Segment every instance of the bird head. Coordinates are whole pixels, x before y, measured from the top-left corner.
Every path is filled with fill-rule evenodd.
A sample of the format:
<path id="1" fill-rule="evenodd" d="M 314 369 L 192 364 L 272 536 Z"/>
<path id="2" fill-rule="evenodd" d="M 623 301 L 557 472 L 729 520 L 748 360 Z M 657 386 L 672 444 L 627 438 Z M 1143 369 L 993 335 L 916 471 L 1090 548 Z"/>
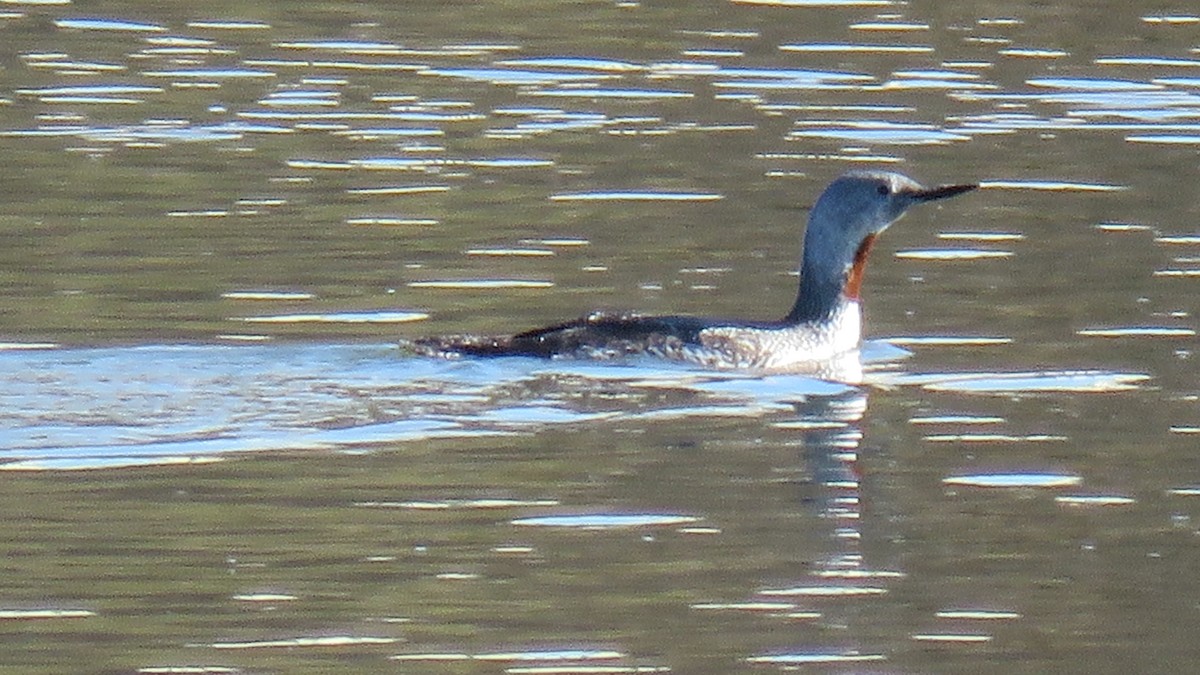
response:
<path id="1" fill-rule="evenodd" d="M 879 234 L 915 204 L 947 198 L 977 188 L 976 184 L 947 185 L 928 188 L 900 173 L 877 171 L 854 171 L 843 175 L 831 183 L 819 198 L 810 215 L 809 227 L 820 231 L 812 233 L 846 242 L 855 248 L 867 236 Z"/>
<path id="2" fill-rule="evenodd" d="M 957 184 L 927 187 L 901 174 L 881 171 L 852 171 L 834 180 L 820 196 L 811 211 L 805 235 L 802 283 L 816 285 L 811 291 L 820 296 L 838 292 L 851 300 L 858 298 L 867 256 L 876 236 L 901 217 L 912 205 L 947 198 L 978 188 L 978 184 Z M 799 301 L 793 317 L 803 311 Z"/>

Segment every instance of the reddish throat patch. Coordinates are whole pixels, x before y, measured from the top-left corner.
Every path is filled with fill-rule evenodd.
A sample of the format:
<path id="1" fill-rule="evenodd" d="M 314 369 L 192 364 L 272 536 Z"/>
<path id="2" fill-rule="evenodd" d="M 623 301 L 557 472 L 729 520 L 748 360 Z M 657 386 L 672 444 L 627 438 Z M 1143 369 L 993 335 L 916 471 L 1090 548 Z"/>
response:
<path id="1" fill-rule="evenodd" d="M 847 278 L 843 294 L 849 299 L 856 300 L 860 299 L 860 292 L 869 253 L 877 235 L 871 234 L 866 236 L 856 251 L 852 267 Z"/>

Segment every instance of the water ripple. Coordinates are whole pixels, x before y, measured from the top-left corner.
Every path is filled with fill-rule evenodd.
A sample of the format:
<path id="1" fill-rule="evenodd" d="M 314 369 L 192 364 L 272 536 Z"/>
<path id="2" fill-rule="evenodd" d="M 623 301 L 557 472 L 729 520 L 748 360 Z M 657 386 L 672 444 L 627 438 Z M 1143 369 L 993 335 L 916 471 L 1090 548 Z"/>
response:
<path id="1" fill-rule="evenodd" d="M 192 69 L 176 69 L 156 71 L 155 70 L 143 71 L 142 75 L 149 77 L 182 80 L 198 79 L 209 80 L 242 79 L 272 79 L 279 75 L 274 71 L 246 68 L 222 68 L 218 69 L 206 68 L 194 68 Z"/>
<path id="2" fill-rule="evenodd" d="M 187 26 L 191 28 L 218 30 L 267 30 L 272 27 L 269 23 L 250 21 L 214 20 L 201 20 L 188 22 Z"/>
<path id="3" fill-rule="evenodd" d="M 1163 89 L 1163 87 L 1155 84 L 1139 81 L 1102 78 L 1035 78 L 1026 81 L 1029 86 L 1078 91 L 1150 91 Z"/>
<path id="4" fill-rule="evenodd" d="M 540 67 L 548 67 L 596 71 L 603 73 L 620 73 L 640 71 L 646 68 L 633 62 L 593 58 L 560 56 L 562 57 L 545 57 L 514 59 L 499 61 L 496 65 L 523 67 L 527 66 Z"/>
<path id="5" fill-rule="evenodd" d="M 549 200 L 559 202 L 592 201 L 628 201 L 651 202 L 657 201 L 670 202 L 703 202 L 723 199 L 723 195 L 711 193 L 672 192 L 662 191 L 589 191 L 583 192 L 562 193 L 551 195 Z"/>
<path id="6" fill-rule="evenodd" d="M 523 518 L 511 521 L 513 525 L 535 527 L 574 528 L 588 530 L 597 530 L 631 528 L 675 526 L 699 522 L 701 518 L 694 516 L 678 514 L 656 513 L 589 513 L 591 514 L 553 515 Z"/>
<path id="7" fill-rule="evenodd" d="M 933 249 L 922 249 L 902 250 L 895 252 L 894 256 L 899 259 L 925 260 L 932 261 L 958 261 L 988 259 L 1005 258 L 1011 257 L 1014 253 L 1007 251 L 980 249 L 954 248 L 937 248 Z"/>
<path id="8" fill-rule="evenodd" d="M 253 323 L 346 323 L 352 324 L 361 323 L 400 323 L 425 320 L 429 318 L 428 314 L 422 312 L 402 311 L 363 311 L 361 312 L 341 312 L 290 314 L 254 316 L 246 317 L 236 317 L 231 320 Z"/>
<path id="9" fill-rule="evenodd" d="M 1195 145 L 1200 144 L 1200 134 L 1138 134 L 1125 137 L 1126 142 L 1136 143 L 1159 144 L 1184 145 Z"/>
<path id="10" fill-rule="evenodd" d="M 1061 473 L 1019 472 L 996 472 L 993 473 L 965 474 L 943 478 L 944 485 L 989 488 L 1027 488 L 1050 489 L 1078 486 L 1083 480 L 1079 475 Z"/>
<path id="11" fill-rule="evenodd" d="M 896 379 L 897 384 L 917 385 L 932 391 L 1010 395 L 1020 393 L 1057 392 L 1119 392 L 1137 389 L 1151 377 L 1142 373 L 1126 373 L 1097 370 L 1076 371 L 1045 371 L 1002 373 L 956 373 L 899 375 Z"/>
<path id="12" fill-rule="evenodd" d="M 789 133 L 787 139 L 820 138 L 835 140 L 904 145 L 924 145 L 966 141 L 971 140 L 968 136 L 944 130 L 928 124 L 904 123 L 863 120 L 847 120 L 827 122 L 805 122 L 802 128 Z"/>
<path id="13" fill-rule="evenodd" d="M 1135 504 L 1136 500 L 1125 495 L 1103 494 L 1093 494 L 1089 495 L 1060 495 L 1055 498 L 1055 502 L 1061 505 L 1071 507 L 1102 507 L 1125 506 Z"/>
<path id="14" fill-rule="evenodd" d="M 0 609 L 0 620 L 32 620 L 55 619 L 70 619 L 87 618 L 96 616 L 96 612 L 90 610 L 74 609 Z"/>
<path id="15" fill-rule="evenodd" d="M 1182 25 L 1200 23 L 1200 16 L 1190 15 L 1147 15 L 1142 17 L 1142 21 L 1149 24 Z"/>
<path id="16" fill-rule="evenodd" d="M 464 290 L 491 289 L 532 289 L 549 288 L 556 285 L 550 280 L 500 279 L 461 279 L 459 280 L 431 280 L 408 282 L 408 286 L 414 288 L 451 289 Z"/>
<path id="17" fill-rule="evenodd" d="M 968 643 L 972 644 L 989 642 L 993 640 L 993 636 L 987 634 L 971 633 L 917 633 L 910 636 L 911 639 L 918 642 L 945 643 L 951 644 L 958 643 Z"/>
<path id="18" fill-rule="evenodd" d="M 1135 66 L 1196 67 L 1200 67 L 1200 60 L 1153 56 L 1108 56 L 1096 58 L 1093 62 L 1098 65 Z"/>
<path id="19" fill-rule="evenodd" d="M 1018 612 L 1007 610 L 975 609 L 949 609 L 937 611 L 935 615 L 937 618 L 963 620 L 1007 620 L 1018 619 L 1023 616 Z"/>
<path id="20" fill-rule="evenodd" d="M 1014 189 L 1049 191 L 1096 192 L 1111 192 L 1127 190 L 1129 186 L 1113 184 L 1074 182 L 1070 181 L 1030 180 L 986 180 L 979 183 L 981 189 Z"/>
<path id="21" fill-rule="evenodd" d="M 1077 330 L 1078 335 L 1085 336 L 1115 338 L 1120 337 L 1191 337 L 1196 335 L 1196 331 L 1190 328 L 1182 327 L 1154 326 L 1130 326 L 1126 327 L 1092 328 Z"/>
<path id="22" fill-rule="evenodd" d="M 314 294 L 306 292 L 290 291 L 249 290 L 223 292 L 220 297 L 225 299 L 242 300 L 257 300 L 290 301 L 310 300 L 315 298 Z"/>
<path id="23" fill-rule="evenodd" d="M 57 27 L 80 30 L 116 31 L 141 32 L 166 32 L 167 28 L 160 25 L 123 20 L 98 18 L 66 18 L 53 21 Z"/>
<path id="24" fill-rule="evenodd" d="M 160 87 L 140 85 L 110 84 L 94 84 L 92 85 L 58 86 L 30 89 L 16 89 L 15 94 L 42 98 L 49 97 L 77 97 L 101 95 L 113 95 L 163 93 L 164 89 Z"/>
<path id="25" fill-rule="evenodd" d="M 845 652 L 803 652 L 775 653 L 752 656 L 745 659 L 747 663 L 758 664 L 769 664 L 787 666 L 798 666 L 812 664 L 835 664 L 883 661 L 888 658 L 883 654 L 866 654 L 855 651 Z"/>
<path id="26" fill-rule="evenodd" d="M 805 43 L 801 44 L 783 44 L 779 46 L 779 50 L 787 52 L 816 53 L 871 53 L 884 54 L 907 53 L 932 53 L 935 49 L 929 45 L 912 44 L 908 45 L 898 44 L 831 43 L 830 43 Z"/>
<path id="27" fill-rule="evenodd" d="M 348 647 L 364 645 L 391 644 L 400 641 L 396 638 L 391 638 L 367 636 L 337 635 L 338 636 L 301 637 L 270 640 L 215 642 L 208 645 L 210 648 L 224 650 L 257 649 L 282 649 Z"/>
<path id="28" fill-rule="evenodd" d="M 435 68 L 420 71 L 426 75 L 454 78 L 503 85 L 538 85 L 618 78 L 618 75 L 598 73 L 564 72 L 499 69 L 469 68 Z"/>
<path id="29" fill-rule="evenodd" d="M 644 100 L 693 98 L 695 94 L 689 91 L 650 89 L 561 88 L 563 89 L 544 89 L 525 92 L 525 95 L 545 97 L 570 98 L 614 99 Z"/>

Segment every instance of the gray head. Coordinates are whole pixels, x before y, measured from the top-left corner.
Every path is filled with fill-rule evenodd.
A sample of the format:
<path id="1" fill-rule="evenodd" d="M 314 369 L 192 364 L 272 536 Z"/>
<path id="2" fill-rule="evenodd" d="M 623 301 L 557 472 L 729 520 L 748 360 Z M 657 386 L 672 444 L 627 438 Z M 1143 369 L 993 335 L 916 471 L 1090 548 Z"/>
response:
<path id="1" fill-rule="evenodd" d="M 914 204 L 950 197 L 977 188 L 975 184 L 948 185 L 928 188 L 899 173 L 876 171 L 853 171 L 845 174 L 833 181 L 821 195 L 811 211 L 809 220 L 808 245 L 813 244 L 812 237 L 827 237 L 847 244 L 854 250 L 865 237 L 878 234 L 899 218 Z"/>
<path id="2" fill-rule="evenodd" d="M 881 171 L 852 171 L 833 181 L 820 196 L 811 211 L 805 234 L 800 295 L 789 319 L 809 318 L 828 310 L 840 295 L 857 299 L 867 254 L 874 238 L 915 204 L 947 198 L 975 189 L 977 184 L 946 185 L 929 188 L 901 174 Z"/>

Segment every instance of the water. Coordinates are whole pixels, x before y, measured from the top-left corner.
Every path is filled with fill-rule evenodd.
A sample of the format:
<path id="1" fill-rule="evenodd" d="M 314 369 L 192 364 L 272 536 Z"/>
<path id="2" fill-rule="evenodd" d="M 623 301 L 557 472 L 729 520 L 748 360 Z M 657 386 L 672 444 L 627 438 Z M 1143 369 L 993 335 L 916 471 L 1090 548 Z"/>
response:
<path id="1" fill-rule="evenodd" d="M 88 5 L 28 0 L 0 4 L 0 319 L 0 465 L 4 583 L 0 585 L 0 664 L 19 672 L 769 672 L 812 667 L 834 672 L 1178 672 L 1195 663 L 1197 508 L 1196 280 L 1200 275 L 1193 164 L 1200 129 L 1194 11 L 1174 6 L 764 1 L 676 4 L 287 3 L 221 9 L 122 1 Z M 862 166 L 899 169 L 929 183 L 979 181 L 985 189 L 911 214 L 880 239 L 866 283 L 869 384 L 859 388 L 807 378 L 707 372 L 649 362 L 436 361 L 405 356 L 397 338 L 440 333 L 507 333 L 603 308 L 777 319 L 793 301 L 799 235 L 807 208 L 832 176 Z"/>

